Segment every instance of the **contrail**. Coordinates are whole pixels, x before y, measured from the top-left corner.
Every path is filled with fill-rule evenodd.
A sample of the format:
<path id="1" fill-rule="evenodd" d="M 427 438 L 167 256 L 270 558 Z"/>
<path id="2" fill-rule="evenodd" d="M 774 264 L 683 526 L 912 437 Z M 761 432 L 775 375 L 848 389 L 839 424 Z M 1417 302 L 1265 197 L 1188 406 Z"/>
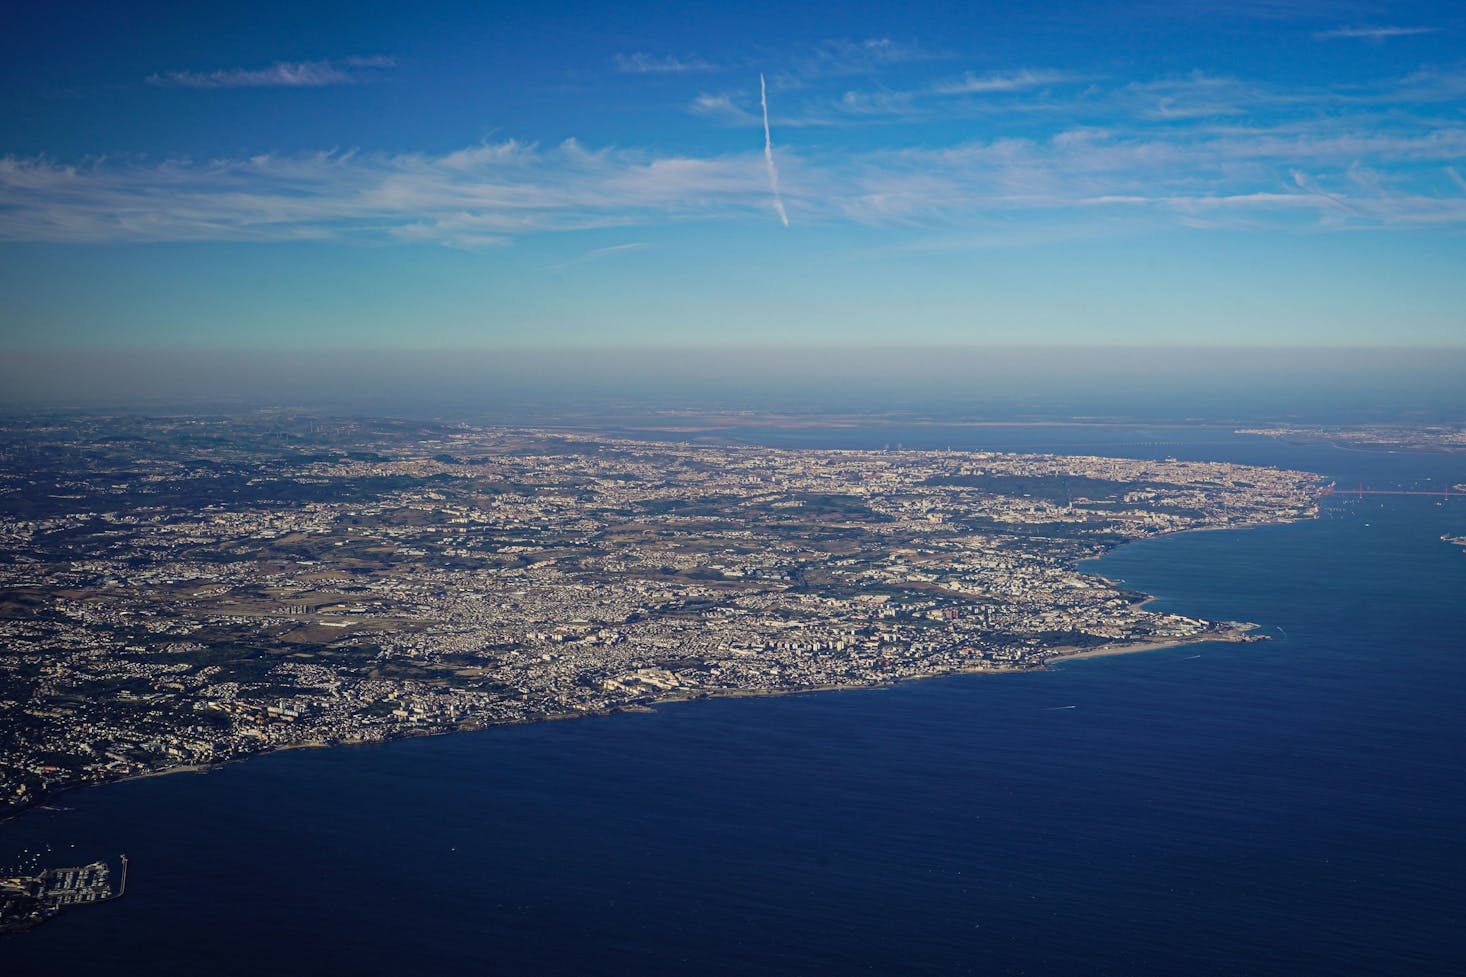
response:
<path id="1" fill-rule="evenodd" d="M 764 74 L 760 73 L 760 82 L 761 104 L 762 109 L 765 138 L 764 152 L 773 199 L 774 207 L 784 227 L 789 227 L 789 222 L 780 191 L 777 170 L 773 158 Z"/>

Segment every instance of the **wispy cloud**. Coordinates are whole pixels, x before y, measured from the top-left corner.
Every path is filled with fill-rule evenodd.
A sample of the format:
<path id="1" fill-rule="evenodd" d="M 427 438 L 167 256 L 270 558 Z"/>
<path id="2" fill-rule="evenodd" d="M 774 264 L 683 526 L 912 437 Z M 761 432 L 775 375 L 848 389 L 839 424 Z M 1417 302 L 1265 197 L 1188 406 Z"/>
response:
<path id="1" fill-rule="evenodd" d="M 1085 80 L 1082 76 L 1054 70 L 1027 70 L 980 76 L 973 73 L 918 88 L 849 89 L 833 96 L 825 89 L 810 95 L 804 83 L 795 81 L 793 91 L 806 93 L 795 107 L 770 117 L 775 124 L 796 128 L 845 126 L 863 122 L 915 121 L 934 117 L 953 118 L 955 113 L 978 114 L 990 113 L 996 100 L 1062 84 L 1075 85 Z M 751 95 L 698 94 L 688 108 L 691 113 L 731 126 L 742 126 L 757 120 L 759 114 L 743 107 L 742 101 L 751 101 Z M 1015 104 L 1009 97 L 1003 107 L 1009 111 L 1029 112 L 1036 106 Z"/>
<path id="2" fill-rule="evenodd" d="M 775 58 L 781 66 L 777 74 L 770 74 L 782 88 L 796 88 L 825 79 L 876 73 L 899 66 L 942 59 L 950 56 L 915 44 L 882 37 L 861 39 L 834 38 L 784 51 Z M 693 54 L 660 54 L 638 51 L 614 54 L 612 61 L 616 70 L 626 74 L 675 75 L 757 71 L 760 63 L 773 57 L 766 52 L 759 55 L 715 61 Z"/>
<path id="3" fill-rule="evenodd" d="M 704 93 L 697 96 L 688 107 L 688 111 L 695 115 L 704 116 L 729 125 L 738 126 L 747 126 L 758 122 L 758 115 L 740 106 L 730 94 L 708 94 Z"/>
<path id="4" fill-rule="evenodd" d="M 643 242 L 630 242 L 593 249 L 583 256 L 588 259 L 594 259 L 614 254 L 638 250 L 643 250 L 651 246 Z"/>
<path id="5" fill-rule="evenodd" d="M 769 75 L 782 90 L 788 90 L 827 79 L 863 75 L 874 75 L 903 66 L 948 59 L 950 54 L 924 47 L 918 44 L 885 37 L 870 37 L 862 39 L 838 38 L 827 39 L 801 49 L 783 53 L 779 58 L 781 69 Z"/>
<path id="6" fill-rule="evenodd" d="M 797 59 L 803 72 L 809 74 L 839 74 L 867 71 L 880 66 L 915 63 L 945 58 L 947 55 L 927 49 L 917 44 L 899 41 L 886 37 L 876 37 L 857 40 L 845 39 L 828 39 L 818 44 L 810 51 Z"/>
<path id="7" fill-rule="evenodd" d="M 812 92 L 797 85 L 785 96 L 782 111 L 771 118 L 774 125 L 793 128 L 944 121 L 968 118 L 1037 125 L 1042 115 L 1053 125 L 1075 124 L 1120 126 L 1142 122 L 1162 122 L 1184 127 L 1313 118 L 1338 124 L 1343 113 L 1388 110 L 1393 117 L 1422 106 L 1466 100 L 1466 70 L 1429 68 L 1400 77 L 1324 87 L 1290 87 L 1196 72 L 1181 76 L 1126 82 L 1109 82 L 1104 78 L 1051 68 L 981 74 L 972 72 L 919 87 L 852 89 L 832 93 L 827 86 Z M 744 126 L 757 114 L 748 110 L 753 98 L 746 93 L 702 95 L 689 107 L 690 112 L 727 125 Z"/>
<path id="8" fill-rule="evenodd" d="M 302 88 L 354 84 L 369 80 L 374 71 L 395 67 L 396 59 L 384 56 L 373 56 L 330 60 L 288 62 L 278 61 L 264 68 L 239 68 L 208 71 L 174 71 L 152 75 L 147 79 L 149 84 L 204 89 L 266 88 Z"/>
<path id="9" fill-rule="evenodd" d="M 1176 3 L 1172 0 L 1138 0 L 1136 7 L 1156 15 L 1199 20 L 1226 18 L 1269 20 L 1273 21 L 1334 19 L 1342 14 L 1363 17 L 1378 13 L 1383 4 L 1378 0 L 1189 0 L 1185 3 Z"/>
<path id="10" fill-rule="evenodd" d="M 594 248 L 568 260 L 555 263 L 545 266 L 549 270 L 564 270 L 597 262 L 620 255 L 648 249 L 650 245 L 644 242 L 629 242 L 620 244 Z"/>
<path id="11" fill-rule="evenodd" d="M 707 72 L 719 70 L 717 65 L 695 56 L 655 55 L 643 52 L 619 53 L 613 59 L 618 72 L 636 74 L 681 74 Z"/>
<path id="12" fill-rule="evenodd" d="M 999 92 L 1004 77 L 1012 95 L 937 95 L 929 89 L 849 94 L 792 110 L 898 122 L 915 111 L 988 112 L 983 136 L 930 145 L 930 129 L 914 144 L 898 126 L 879 138 L 807 140 L 797 151 L 781 146 L 771 182 L 772 130 L 786 123 L 770 111 L 763 146 L 726 154 L 681 154 L 627 146 L 591 147 L 570 139 L 551 147 L 511 140 L 438 153 L 330 152 L 207 160 L 0 158 L 0 240 L 61 242 L 258 241 L 420 242 L 486 249 L 529 235 L 698 221 L 766 221 L 772 196 L 807 224 L 902 225 L 958 237 L 1029 214 L 1047 229 L 1134 221 L 1194 227 L 1279 226 L 1336 229 L 1446 225 L 1466 228 L 1466 200 L 1459 168 L 1466 155 L 1466 122 L 1456 109 L 1466 94 L 1466 74 L 1434 71 L 1336 90 L 1289 89 L 1199 74 L 1138 84 L 1081 83 L 1051 96 L 1037 69 L 1025 74 L 973 76 Z M 757 92 L 702 96 L 693 110 L 757 131 L 766 123 Z M 790 95 L 776 86 L 780 109 Z"/>
<path id="13" fill-rule="evenodd" d="M 1372 41 L 1380 41 L 1398 37 L 1437 33 L 1440 28 L 1430 27 L 1375 26 L 1356 26 L 1339 28 L 1316 32 L 1314 38 L 1320 40 L 1345 39 L 1360 39 Z"/>
<path id="14" fill-rule="evenodd" d="M 1193 73 L 1182 77 L 1128 83 L 1114 92 L 1112 97 L 1114 109 L 1136 118 L 1161 121 L 1196 120 L 1241 115 L 1268 101 L 1271 93 L 1233 78 Z"/>
<path id="15" fill-rule="evenodd" d="M 758 153 L 709 158 L 659 156 L 640 151 L 586 148 L 571 140 L 549 149 L 515 141 L 471 147 L 440 155 L 331 153 L 152 163 L 103 158 L 70 165 L 43 159 L 0 158 L 0 240 L 79 242 L 356 240 L 430 242 L 470 248 L 499 245 L 521 235 L 716 217 L 722 219 L 766 211 L 767 190 Z"/>
<path id="16" fill-rule="evenodd" d="M 963 95 L 1017 92 L 1062 83 L 1077 81 L 1078 77 L 1065 72 L 1049 70 L 1044 71 L 1025 70 L 1017 72 L 991 74 L 979 76 L 969 72 L 960 79 L 938 83 L 930 90 L 937 95 Z"/>

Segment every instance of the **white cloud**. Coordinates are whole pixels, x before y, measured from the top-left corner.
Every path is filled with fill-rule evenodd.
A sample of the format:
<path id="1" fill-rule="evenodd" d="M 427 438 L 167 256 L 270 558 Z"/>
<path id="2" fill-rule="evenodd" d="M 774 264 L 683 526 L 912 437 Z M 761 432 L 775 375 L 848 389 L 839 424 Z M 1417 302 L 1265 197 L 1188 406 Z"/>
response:
<path id="1" fill-rule="evenodd" d="M 1025 70 L 1011 73 L 989 74 L 981 77 L 970 72 L 957 80 L 939 83 L 932 88 L 933 93 L 941 95 L 957 95 L 1003 93 L 1021 91 L 1052 85 L 1077 81 L 1077 77 L 1064 72 L 1048 70 L 1044 71 Z"/>
<path id="2" fill-rule="evenodd" d="M 1438 28 L 1430 27 L 1367 26 L 1348 27 L 1316 32 L 1314 38 L 1320 40 L 1343 39 L 1360 39 L 1374 41 L 1380 41 L 1392 38 L 1425 34 L 1438 32 Z"/>
<path id="3" fill-rule="evenodd" d="M 706 72 L 718 70 L 717 66 L 699 57 L 679 57 L 671 55 L 655 55 L 643 52 L 619 53 L 614 58 L 615 67 L 621 72 L 637 74 L 680 74 Z"/>
<path id="4" fill-rule="evenodd" d="M 499 243 L 518 235 L 704 217 L 722 217 L 761 210 L 766 189 L 760 154 L 713 158 L 657 157 L 641 151 L 589 150 L 569 140 L 551 150 L 516 142 L 473 147 L 439 155 L 331 153 L 196 162 L 176 160 L 160 163 L 99 159 L 75 166 L 42 159 L 0 158 L 0 240 L 91 242 L 124 241 L 260 241 L 304 238 L 433 241 L 467 247 Z"/>
<path id="5" fill-rule="evenodd" d="M 783 128 L 827 127 L 983 119 L 1033 122 L 1042 116 L 1054 124 L 1120 125 L 1154 121 L 1194 130 L 1199 124 L 1284 119 L 1296 124 L 1312 119 L 1337 126 L 1342 113 L 1373 110 L 1399 117 L 1402 109 L 1466 100 L 1466 70 L 1423 69 L 1405 76 L 1334 87 L 1286 87 L 1196 72 L 1181 76 L 1117 84 L 1059 69 L 1050 68 L 980 74 L 971 72 L 921 87 L 849 89 L 832 93 L 829 86 L 800 86 L 781 92 L 781 112 L 770 121 Z M 758 117 L 740 106 L 753 100 L 747 95 L 700 94 L 688 111 L 728 126 L 751 126 Z M 1378 121 L 1389 126 L 1392 120 L 1383 116 Z"/>
<path id="6" fill-rule="evenodd" d="M 869 72 L 887 66 L 942 59 L 947 56 L 910 43 L 902 42 L 885 37 L 856 40 L 845 38 L 825 40 L 795 59 L 795 73 L 806 77 L 848 74 Z"/>
<path id="7" fill-rule="evenodd" d="M 643 242 L 630 242 L 593 249 L 583 256 L 588 259 L 592 259 L 614 254 L 645 249 L 651 245 Z"/>
<path id="8" fill-rule="evenodd" d="M 844 95 L 792 109 L 808 122 L 821 117 L 900 122 L 919 112 L 943 111 L 954 120 L 969 103 L 983 105 L 993 122 L 968 131 L 997 134 L 934 145 L 904 143 L 906 129 L 853 148 L 835 138 L 780 146 L 779 185 L 791 213 L 807 224 L 856 223 L 970 230 L 1031 213 L 1047 226 L 1133 219 L 1201 227 L 1223 222 L 1340 228 L 1466 223 L 1466 199 L 1457 167 L 1466 156 L 1466 121 L 1441 109 L 1466 95 L 1466 75 L 1425 72 L 1339 92 L 1291 90 L 1202 75 L 1127 85 L 1092 85 L 1054 98 L 1022 95 L 1072 75 L 1036 70 L 961 78 L 974 99 L 934 93 L 932 88 Z M 459 247 L 493 247 L 528 235 L 697 220 L 766 221 L 770 189 L 760 113 L 747 110 L 736 95 L 704 94 L 690 110 L 747 129 L 747 151 L 712 155 L 564 142 L 551 147 L 510 139 L 438 153 L 325 152 L 207 160 L 0 158 L 0 240 L 65 242 L 334 240 L 434 242 Z M 1007 90 L 1014 98 L 985 98 L 981 92 Z M 793 124 L 774 116 L 771 127 Z M 1050 114 L 1031 115 L 1035 103 Z"/>
<path id="9" fill-rule="evenodd" d="M 262 68 L 222 69 L 204 72 L 190 71 L 173 71 L 149 76 L 148 83 L 155 85 L 204 89 L 320 87 L 359 83 L 368 79 L 372 71 L 395 67 L 396 60 L 385 55 L 329 60 L 290 62 L 281 60 Z"/>
<path id="10" fill-rule="evenodd" d="M 961 96 L 1018 94 L 1053 85 L 1082 81 L 1080 76 L 1054 70 L 1026 70 L 1017 72 L 979 76 L 972 74 L 920 88 L 849 89 L 833 96 L 826 90 L 804 98 L 793 109 L 770 117 L 773 123 L 782 127 L 839 127 L 862 123 L 907 122 L 952 117 L 955 111 L 971 115 L 992 114 L 996 101 Z M 731 96 L 700 94 L 689 107 L 689 111 L 724 124 L 742 126 L 758 123 L 758 116 L 738 106 Z M 1037 100 L 1024 104 L 1008 99 L 1002 101 L 1001 111 L 1029 113 L 1050 108 Z M 796 78 L 790 98 L 796 99 L 804 84 Z"/>
<path id="11" fill-rule="evenodd" d="M 1137 0 L 1139 7 L 1160 15 L 1186 19 L 1209 20 L 1220 18 L 1238 18 L 1280 21 L 1295 20 L 1316 21 L 1351 13 L 1363 16 L 1377 12 L 1381 5 L 1379 0 L 1188 0 L 1184 3 L 1177 3 L 1173 0 Z"/>
<path id="12" fill-rule="evenodd" d="M 698 95 L 688 107 L 688 111 L 693 114 L 713 119 L 726 124 L 738 126 L 757 126 L 760 121 L 759 115 L 742 107 L 735 102 L 733 96 L 726 94 L 704 94 Z"/>

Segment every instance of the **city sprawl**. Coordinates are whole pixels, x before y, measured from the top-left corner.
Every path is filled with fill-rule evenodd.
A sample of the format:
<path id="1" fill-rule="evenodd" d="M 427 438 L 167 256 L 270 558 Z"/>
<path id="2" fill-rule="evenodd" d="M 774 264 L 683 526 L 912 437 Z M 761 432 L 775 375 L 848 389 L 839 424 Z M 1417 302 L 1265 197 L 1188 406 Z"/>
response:
<path id="1" fill-rule="evenodd" d="M 638 441 L 579 433 L 317 418 L 275 411 L 239 417 L 139 419 L 67 415 L 0 424 L 0 812 L 27 806 L 56 789 L 302 745 L 380 741 L 400 735 L 602 713 L 677 698 L 867 686 L 954 672 L 1040 667 L 1057 657 L 1101 648 L 1251 637 L 1251 626 L 1149 611 L 1142 596 L 1077 566 L 1125 541 L 1181 530 L 1246 526 L 1311 517 L 1319 486 L 1311 474 L 1228 464 L 955 451 L 786 449 Z"/>

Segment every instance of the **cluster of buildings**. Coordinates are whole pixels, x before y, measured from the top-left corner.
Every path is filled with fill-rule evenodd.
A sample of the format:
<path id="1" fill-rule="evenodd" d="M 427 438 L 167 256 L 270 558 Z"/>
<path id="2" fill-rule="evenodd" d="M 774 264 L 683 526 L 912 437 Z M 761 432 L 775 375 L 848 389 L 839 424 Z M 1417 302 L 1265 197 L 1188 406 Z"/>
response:
<path id="1" fill-rule="evenodd" d="M 286 746 L 370 741 L 423 732 L 598 713 L 674 698 L 863 686 L 960 671 L 1038 667 L 1055 657 L 1105 645 L 1243 637 L 1247 626 L 1148 611 L 1140 596 L 1078 567 L 1123 541 L 1187 529 L 1245 526 L 1307 517 L 1316 511 L 1316 480 L 1302 473 L 1225 464 L 969 452 L 791 450 L 640 442 L 585 434 L 337 422 L 328 427 L 272 415 L 254 418 L 148 422 L 91 418 L 0 430 L 9 463 L 0 480 L 0 811 L 30 803 L 50 790 L 190 764 L 208 764 Z"/>

